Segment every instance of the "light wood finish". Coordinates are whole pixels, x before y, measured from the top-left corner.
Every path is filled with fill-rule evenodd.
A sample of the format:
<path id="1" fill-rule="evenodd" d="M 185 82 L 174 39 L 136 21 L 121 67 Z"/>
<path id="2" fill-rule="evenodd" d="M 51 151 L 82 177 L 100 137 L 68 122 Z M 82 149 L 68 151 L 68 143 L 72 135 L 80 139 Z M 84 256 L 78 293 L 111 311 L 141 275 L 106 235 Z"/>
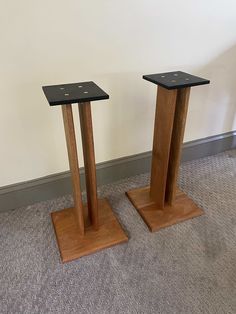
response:
<path id="1" fill-rule="evenodd" d="M 86 223 L 86 232 L 84 236 L 78 236 L 79 231 L 74 219 L 73 208 L 65 209 L 52 213 L 52 218 L 54 227 L 61 256 L 63 262 L 71 261 L 83 256 L 93 253 L 102 249 L 107 248 L 120 243 L 127 242 L 128 239 L 112 211 L 111 207 L 106 199 L 102 199 L 98 201 L 99 213 L 99 230 L 95 231 L 93 227 L 90 224 L 86 213 L 85 219 Z M 85 206 L 85 214 L 87 211 L 87 206 Z"/>
<path id="2" fill-rule="evenodd" d="M 90 102 L 85 103 L 78 104 L 79 110 L 82 140 L 83 144 L 83 148 L 84 160 L 85 171 L 86 185 L 87 195 L 88 209 L 90 220 L 94 230 L 98 230 L 99 221 L 98 220 L 98 205 L 97 194 L 96 173 L 95 158 L 94 149 L 93 132 L 91 111 L 91 107 Z"/>
<path id="3" fill-rule="evenodd" d="M 173 125 L 175 110 L 177 94 L 177 90 L 168 90 L 164 88 L 159 86 L 158 89 L 156 107 L 156 111 L 154 129 L 153 148 L 152 157 L 151 180 L 150 193 L 151 197 L 155 202 L 159 208 L 164 208 L 165 198 L 165 191 L 169 159 L 169 155 Z"/>
<path id="4" fill-rule="evenodd" d="M 147 225 L 151 232 L 154 232 L 169 226 L 186 220 L 192 218 L 202 215 L 204 213 L 202 209 L 195 205 L 193 201 L 189 198 L 184 193 L 179 190 L 177 190 L 176 198 L 174 204 L 170 207 L 167 203 L 164 208 L 165 209 L 160 208 L 153 200 L 150 196 L 150 187 L 144 187 L 146 188 L 135 189 L 126 193 L 132 203 L 138 211 L 141 216 Z"/>
<path id="5" fill-rule="evenodd" d="M 74 203 L 73 214 L 74 212 L 74 218 L 78 226 L 77 231 L 79 235 L 84 236 L 84 226 L 83 207 L 80 188 L 80 180 L 78 160 L 77 153 L 76 140 L 74 126 L 72 109 L 72 105 L 63 105 L 62 108 L 63 119 L 67 146 L 69 162 L 71 174 L 73 191 Z"/>
<path id="6" fill-rule="evenodd" d="M 189 98 L 190 94 L 190 87 L 178 90 L 176 105 L 175 116 L 174 120 L 170 151 L 169 160 L 166 188 L 165 201 L 171 206 L 175 200 L 176 191 L 179 167 L 181 156 L 181 150 L 182 146 L 187 115 Z"/>

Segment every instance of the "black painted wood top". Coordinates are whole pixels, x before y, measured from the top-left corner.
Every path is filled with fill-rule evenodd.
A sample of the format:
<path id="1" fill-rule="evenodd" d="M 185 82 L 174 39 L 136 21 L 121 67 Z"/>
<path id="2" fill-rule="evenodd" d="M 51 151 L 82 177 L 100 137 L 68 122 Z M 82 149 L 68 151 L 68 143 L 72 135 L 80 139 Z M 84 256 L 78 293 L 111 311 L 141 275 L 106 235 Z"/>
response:
<path id="1" fill-rule="evenodd" d="M 144 79 L 153 83 L 161 86 L 167 89 L 178 89 L 182 88 L 195 86 L 200 85 L 209 84 L 210 82 L 209 80 L 195 76 L 189 74 L 181 71 L 175 71 L 173 72 L 169 72 L 156 74 L 144 75 L 143 77 Z"/>
<path id="2" fill-rule="evenodd" d="M 107 99 L 109 98 L 109 95 L 106 93 L 92 81 L 88 81 L 90 82 L 86 82 L 67 84 L 44 86 L 42 87 L 45 95 L 48 101 L 51 106 L 58 105 L 62 105 L 76 103 L 81 103 L 98 100 Z"/>

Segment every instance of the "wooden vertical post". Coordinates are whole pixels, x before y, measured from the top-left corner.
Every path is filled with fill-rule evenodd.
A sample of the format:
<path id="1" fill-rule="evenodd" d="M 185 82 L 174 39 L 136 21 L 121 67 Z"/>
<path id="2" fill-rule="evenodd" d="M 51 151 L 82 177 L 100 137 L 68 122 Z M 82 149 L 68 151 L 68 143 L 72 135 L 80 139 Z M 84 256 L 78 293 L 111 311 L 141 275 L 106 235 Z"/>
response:
<path id="1" fill-rule="evenodd" d="M 157 99 L 156 104 L 156 109 L 154 131 L 152 161 L 151 175 L 150 196 L 160 208 L 164 208 L 165 196 L 165 192 L 168 164 L 172 132 L 175 111 L 177 92 L 177 90 L 168 90 L 161 87 L 158 87 Z"/>
<path id="2" fill-rule="evenodd" d="M 78 225 L 78 230 L 80 235 L 84 235 L 84 226 L 83 207 L 81 195 L 80 184 L 80 180 L 78 160 L 77 153 L 76 140 L 74 126 L 72 109 L 72 105 L 62 105 L 62 110 L 64 125 L 68 155 L 71 174 L 72 180 L 72 184 L 74 200 L 75 205 L 74 208 L 75 217 Z"/>
<path id="3" fill-rule="evenodd" d="M 96 174 L 96 170 L 94 149 L 93 132 L 91 110 L 91 106 L 89 102 L 78 104 L 80 119 L 81 132 L 83 147 L 84 160 L 86 183 L 87 197 L 88 211 L 90 220 L 94 229 L 98 230 L 99 223 L 98 218 L 98 206 L 97 193 Z"/>
<path id="4" fill-rule="evenodd" d="M 181 153 L 184 134 L 185 127 L 188 108 L 188 105 L 190 93 L 190 87 L 178 90 L 175 115 L 172 135 L 170 152 L 167 178 L 166 189 L 165 201 L 170 205 L 172 205 L 175 199 L 177 183 L 179 167 L 181 157 Z"/>

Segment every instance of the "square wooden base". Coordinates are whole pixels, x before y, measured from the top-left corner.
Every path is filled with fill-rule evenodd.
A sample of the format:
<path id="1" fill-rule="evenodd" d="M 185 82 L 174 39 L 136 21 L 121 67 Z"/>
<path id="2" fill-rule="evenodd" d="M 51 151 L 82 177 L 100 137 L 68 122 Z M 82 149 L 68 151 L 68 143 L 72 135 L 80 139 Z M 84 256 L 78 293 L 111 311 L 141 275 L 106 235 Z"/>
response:
<path id="1" fill-rule="evenodd" d="M 126 193 L 128 197 L 143 219 L 149 228 L 151 232 L 155 232 L 162 228 L 164 228 L 183 221 L 192 218 L 199 216 L 204 214 L 203 210 L 196 206 L 192 200 L 185 194 L 179 190 L 177 191 L 175 203 L 171 206 L 167 205 L 163 209 L 159 209 L 155 203 L 155 202 L 150 199 L 150 187 L 146 187 L 132 190 Z"/>
<path id="2" fill-rule="evenodd" d="M 54 227 L 62 261 L 67 262 L 77 259 L 81 257 L 112 246 L 121 243 L 128 241 L 128 239 L 115 216 L 107 200 L 102 198 L 98 202 L 99 206 L 98 210 L 99 214 L 99 230 L 96 231 L 86 222 L 85 236 L 80 236 L 75 221 L 73 208 L 64 209 L 60 211 L 54 212 L 51 214 Z M 88 206 L 84 205 L 86 213 L 87 212 L 86 207 Z"/>

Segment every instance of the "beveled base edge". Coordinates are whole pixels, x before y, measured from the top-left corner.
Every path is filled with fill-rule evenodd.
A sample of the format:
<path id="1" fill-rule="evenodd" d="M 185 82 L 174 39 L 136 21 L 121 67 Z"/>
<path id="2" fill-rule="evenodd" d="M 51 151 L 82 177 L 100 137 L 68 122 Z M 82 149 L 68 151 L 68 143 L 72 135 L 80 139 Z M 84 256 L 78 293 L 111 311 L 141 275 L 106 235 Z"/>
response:
<path id="1" fill-rule="evenodd" d="M 185 194 L 179 190 L 177 192 L 176 199 L 173 205 L 171 206 L 167 204 L 163 209 L 159 209 L 155 203 L 155 202 L 150 199 L 150 187 L 145 187 L 143 188 L 135 189 L 125 192 L 131 202 L 137 210 L 147 225 L 151 232 L 154 232 L 166 227 L 182 222 L 189 219 L 203 215 L 204 211 L 200 208 Z"/>
<path id="2" fill-rule="evenodd" d="M 90 225 L 85 230 L 85 236 L 80 236 L 74 217 L 73 208 L 64 209 L 53 213 L 51 215 L 54 228 L 61 257 L 63 263 L 77 259 L 83 256 L 91 254 L 103 249 L 122 243 L 127 242 L 128 238 L 122 228 L 114 214 L 107 200 L 105 199 L 98 200 L 99 224 L 99 230 L 95 231 Z"/>

